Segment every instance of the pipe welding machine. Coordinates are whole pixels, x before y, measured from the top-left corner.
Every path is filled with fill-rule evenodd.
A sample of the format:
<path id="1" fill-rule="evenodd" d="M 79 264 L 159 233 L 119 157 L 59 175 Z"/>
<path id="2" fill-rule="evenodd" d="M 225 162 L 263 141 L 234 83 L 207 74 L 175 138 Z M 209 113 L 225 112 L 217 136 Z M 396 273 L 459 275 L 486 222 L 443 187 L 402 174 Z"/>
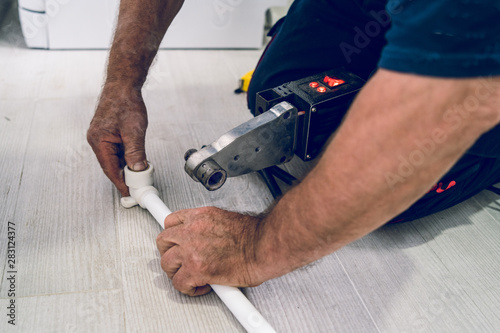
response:
<path id="1" fill-rule="evenodd" d="M 284 84 L 258 93 L 256 98 L 255 117 L 229 131 L 213 142 L 199 150 L 191 149 L 185 153 L 185 170 L 194 180 L 199 182 L 207 189 L 211 191 L 219 189 L 225 182 L 228 177 L 233 177 L 257 171 L 262 175 L 275 199 L 282 194 L 273 176 L 277 177 L 291 185 L 295 178 L 277 166 L 289 162 L 295 154 L 305 161 L 313 160 L 318 155 L 332 133 L 337 129 L 354 98 L 364 84 L 364 80 L 343 68 L 340 68 Z"/>

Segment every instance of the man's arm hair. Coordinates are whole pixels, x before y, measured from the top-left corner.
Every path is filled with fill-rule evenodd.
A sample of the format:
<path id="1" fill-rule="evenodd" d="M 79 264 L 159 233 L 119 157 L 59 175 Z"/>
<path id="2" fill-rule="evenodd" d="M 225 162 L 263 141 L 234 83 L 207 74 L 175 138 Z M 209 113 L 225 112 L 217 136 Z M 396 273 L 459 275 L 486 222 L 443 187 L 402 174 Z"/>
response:
<path id="1" fill-rule="evenodd" d="M 146 0 L 142 1 L 134 0 L 120 0 L 119 14 L 113 41 L 109 56 L 106 80 L 106 83 L 119 83 L 139 90 L 145 82 L 148 70 L 157 52 L 162 39 L 172 21 L 180 9 L 184 1 L 182 0 Z"/>
<path id="2" fill-rule="evenodd" d="M 343 123 L 316 166 L 301 184 L 289 191 L 264 220 L 256 246 L 256 261 L 262 281 L 284 274 L 330 253 L 376 229 L 409 207 L 430 189 L 454 164 L 480 136 L 500 122 L 500 77 L 483 79 L 443 79 L 379 70 L 361 91 L 351 107 Z M 433 141 L 434 150 L 422 151 L 422 142 Z M 410 162 L 412 168 L 401 168 L 402 159 Z"/>
<path id="3" fill-rule="evenodd" d="M 165 33 L 170 24 L 182 6 L 183 0 L 121 0 L 118 20 L 108 62 L 106 80 L 100 96 L 96 111 L 87 132 L 87 139 L 93 150 L 104 172 L 117 188 L 123 196 L 128 196 L 129 192 L 124 180 L 122 170 L 125 162 L 131 169 L 139 171 L 147 167 L 147 161 L 145 149 L 145 136 L 148 123 L 146 107 L 143 100 L 141 91 L 149 69 Z"/>

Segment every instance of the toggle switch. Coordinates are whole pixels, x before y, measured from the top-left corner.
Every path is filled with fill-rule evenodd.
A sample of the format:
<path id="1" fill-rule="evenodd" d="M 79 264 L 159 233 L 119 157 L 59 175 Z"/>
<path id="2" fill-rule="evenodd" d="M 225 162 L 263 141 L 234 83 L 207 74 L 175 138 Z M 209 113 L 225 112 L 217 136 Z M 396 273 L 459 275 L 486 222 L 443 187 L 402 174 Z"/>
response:
<path id="1" fill-rule="evenodd" d="M 330 76 L 325 76 L 325 79 L 324 77 L 323 82 L 327 84 L 330 87 L 335 87 L 345 83 L 345 81 L 340 79 L 334 78 L 328 77 Z"/>

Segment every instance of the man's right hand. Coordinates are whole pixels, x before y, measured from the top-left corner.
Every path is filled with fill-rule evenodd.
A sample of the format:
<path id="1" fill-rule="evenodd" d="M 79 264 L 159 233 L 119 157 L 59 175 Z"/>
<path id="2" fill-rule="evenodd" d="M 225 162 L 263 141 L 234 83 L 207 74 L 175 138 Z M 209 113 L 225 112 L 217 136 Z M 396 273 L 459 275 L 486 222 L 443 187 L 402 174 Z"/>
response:
<path id="1" fill-rule="evenodd" d="M 162 39 L 168 27 L 180 9 L 184 0 L 175 0 L 147 1 L 146 8 L 142 0 L 120 0 L 119 14 L 112 46 L 109 55 L 106 80 L 95 114 L 87 134 L 87 139 L 97 157 L 104 172 L 117 188 L 123 196 L 129 196 L 129 191 L 124 181 L 123 172 L 125 164 L 133 170 L 138 171 L 144 170 L 147 166 L 145 150 L 145 136 L 147 125 L 147 112 L 141 93 L 141 89 L 145 81 L 150 66 L 156 54 Z"/>
<path id="2" fill-rule="evenodd" d="M 136 171 L 144 170 L 147 166 L 145 150 L 145 136 L 148 123 L 146 108 L 140 90 L 132 88 L 128 88 L 112 83 L 108 83 L 104 87 L 94 116 L 87 133 L 87 139 L 93 150 L 106 176 L 110 179 L 120 192 L 122 196 L 129 196 L 129 191 L 124 181 L 123 170 L 125 165 Z"/>

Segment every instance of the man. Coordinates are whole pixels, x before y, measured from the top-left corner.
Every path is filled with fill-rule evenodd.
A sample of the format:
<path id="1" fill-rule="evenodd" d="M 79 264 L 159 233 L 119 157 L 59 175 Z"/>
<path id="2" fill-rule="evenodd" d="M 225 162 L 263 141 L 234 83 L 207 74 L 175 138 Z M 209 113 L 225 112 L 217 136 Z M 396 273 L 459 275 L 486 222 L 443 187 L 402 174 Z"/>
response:
<path id="1" fill-rule="evenodd" d="M 295 0 L 285 20 L 274 29 L 274 37 L 258 65 L 249 92 L 249 105 L 252 110 L 255 92 L 293 80 L 341 66 L 369 80 L 356 98 L 331 142 L 327 145 L 317 164 L 301 183 L 287 192 L 266 217 L 253 217 L 209 207 L 175 212 L 165 220 L 165 229 L 157 238 L 162 267 L 177 289 L 189 295 L 201 295 L 210 291 L 209 285 L 254 286 L 314 261 L 365 235 L 386 223 L 411 220 L 451 206 L 500 181 L 500 31 L 498 2 L 485 0 L 471 1 L 442 0 L 431 3 L 419 0 L 366 0 Z M 105 173 L 123 195 L 129 195 L 120 169 L 125 163 L 135 171 L 146 168 L 144 141 L 147 119 L 141 88 L 162 37 L 183 1 L 150 0 L 148 7 L 134 0 L 122 0 L 116 33 L 110 55 L 106 82 L 87 136 Z"/>

